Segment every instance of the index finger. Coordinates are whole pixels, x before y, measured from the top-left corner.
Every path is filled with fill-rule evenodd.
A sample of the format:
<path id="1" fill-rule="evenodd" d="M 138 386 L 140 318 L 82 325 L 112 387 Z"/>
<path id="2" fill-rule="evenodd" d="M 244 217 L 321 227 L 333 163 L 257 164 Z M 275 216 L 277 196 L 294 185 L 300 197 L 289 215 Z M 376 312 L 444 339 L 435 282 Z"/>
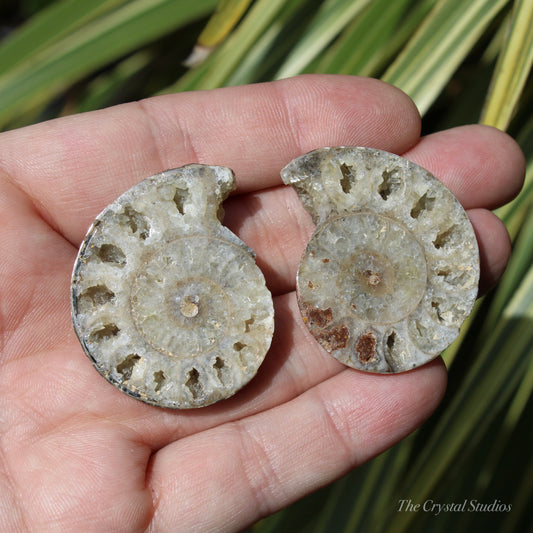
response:
<path id="1" fill-rule="evenodd" d="M 29 196 L 42 216 L 69 241 L 77 245 L 97 213 L 124 191 L 144 178 L 167 169 L 195 162 L 228 166 L 236 172 L 239 191 L 252 191 L 280 184 L 279 170 L 292 158 L 323 145 L 367 145 L 401 154 L 417 141 L 420 129 L 419 115 L 411 100 L 399 90 L 373 79 L 339 76 L 312 75 L 268 83 L 207 91 L 167 95 L 85 114 L 51 121 L 0 135 L 3 171 Z"/>

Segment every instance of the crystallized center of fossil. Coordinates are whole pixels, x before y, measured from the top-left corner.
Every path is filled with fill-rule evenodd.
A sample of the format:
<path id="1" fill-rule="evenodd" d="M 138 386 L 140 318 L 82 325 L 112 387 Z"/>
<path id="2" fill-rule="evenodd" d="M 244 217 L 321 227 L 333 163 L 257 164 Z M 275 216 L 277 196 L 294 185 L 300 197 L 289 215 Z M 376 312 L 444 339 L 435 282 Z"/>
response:
<path id="1" fill-rule="evenodd" d="M 424 294 L 427 281 L 427 268 L 423 248 L 409 230 L 388 217 L 368 212 L 363 212 L 337 218 L 318 228 L 308 247 L 315 252 L 304 258 L 300 266 L 299 279 L 308 280 L 298 289 L 313 301 L 316 297 L 318 287 L 329 280 L 335 280 L 334 294 L 327 288 L 319 293 L 333 299 L 331 303 L 335 307 L 335 299 L 342 298 L 357 318 L 369 322 L 392 323 L 406 316 L 417 307 Z M 329 302 L 321 301 L 320 308 L 330 308 Z M 335 254 L 330 253 L 330 242 L 335 242 Z"/>
<path id="2" fill-rule="evenodd" d="M 194 317 L 198 315 L 199 309 L 198 304 L 199 300 L 198 296 L 189 296 L 181 298 L 179 303 L 179 307 L 181 314 L 185 317 L 190 318 Z"/>
<path id="3" fill-rule="evenodd" d="M 340 304 L 345 308 L 349 308 L 353 316 L 366 322 L 392 323 L 402 319 L 418 306 L 424 294 L 427 281 L 427 268 L 422 246 L 408 229 L 388 217 L 368 212 L 361 212 L 335 218 L 318 227 L 308 245 L 308 252 L 301 262 L 298 275 L 299 293 L 309 305 L 322 309 L 334 308 Z M 333 251 L 330 245 L 335 242 Z"/>
<path id="4" fill-rule="evenodd" d="M 186 272 L 178 267 L 187 253 L 187 248 L 192 239 L 186 238 L 176 240 L 170 243 L 162 250 L 150 257 L 146 264 L 145 269 L 139 273 L 134 283 L 131 300 L 132 313 L 136 327 L 142 334 L 145 340 L 155 349 L 165 354 L 176 357 L 189 357 L 204 353 L 216 346 L 228 326 L 228 319 L 232 314 L 232 307 L 227 293 L 223 286 L 201 275 L 189 276 L 192 271 L 202 272 L 202 265 L 193 259 Z M 236 247 L 223 241 L 196 237 L 195 242 L 204 240 L 205 251 L 210 250 L 215 254 L 235 253 Z"/>

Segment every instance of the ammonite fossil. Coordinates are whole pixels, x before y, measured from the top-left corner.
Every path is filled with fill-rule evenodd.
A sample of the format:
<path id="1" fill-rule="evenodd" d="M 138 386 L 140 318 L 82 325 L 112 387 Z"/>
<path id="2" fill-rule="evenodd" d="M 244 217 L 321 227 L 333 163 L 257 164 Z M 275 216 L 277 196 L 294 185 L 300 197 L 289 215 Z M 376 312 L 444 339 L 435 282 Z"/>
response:
<path id="1" fill-rule="evenodd" d="M 442 352 L 458 335 L 459 327 L 470 312 L 477 296 L 479 272 L 479 261 L 476 237 L 466 213 L 451 192 L 426 170 L 396 155 L 375 149 L 355 147 L 334 147 L 317 149 L 292 161 L 281 173 L 284 183 L 293 185 L 317 226 L 307 246 L 298 270 L 297 287 L 299 307 L 308 328 L 324 349 L 343 363 L 357 369 L 381 373 L 406 371 L 428 362 Z"/>
<path id="2" fill-rule="evenodd" d="M 235 186 L 233 172 L 226 167 L 189 165 L 147 178 L 123 194 L 96 218 L 81 246 L 74 269 L 71 295 L 74 328 L 84 349 L 98 371 L 110 382 L 128 394 L 150 404 L 173 408 L 201 407 L 231 396 L 255 375 L 269 347 L 273 332 L 273 304 L 263 276 L 256 264 L 253 252 L 220 221 L 222 214 L 221 203 Z"/>

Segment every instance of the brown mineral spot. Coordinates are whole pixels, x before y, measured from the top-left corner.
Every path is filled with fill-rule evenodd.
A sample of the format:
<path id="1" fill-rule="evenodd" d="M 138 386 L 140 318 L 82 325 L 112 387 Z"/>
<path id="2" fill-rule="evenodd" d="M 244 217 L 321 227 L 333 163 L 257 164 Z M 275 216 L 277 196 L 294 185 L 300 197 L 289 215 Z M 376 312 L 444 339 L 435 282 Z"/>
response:
<path id="1" fill-rule="evenodd" d="M 311 280 L 309 280 L 308 285 L 309 288 L 312 289 L 314 288 L 314 285 Z"/>
<path id="2" fill-rule="evenodd" d="M 326 258 L 325 258 L 321 261 L 324 263 L 329 263 L 330 261 L 330 259 Z"/>
<path id="3" fill-rule="evenodd" d="M 307 308 L 306 311 L 307 318 L 312 322 L 312 324 L 317 326 L 320 328 L 324 327 L 333 320 L 333 313 L 331 308 L 323 310 L 318 308 Z"/>
<path id="4" fill-rule="evenodd" d="M 335 350 L 345 348 L 350 335 L 349 330 L 346 326 L 341 326 L 318 332 L 314 331 L 313 334 L 324 349 L 330 353 Z"/>
<path id="5" fill-rule="evenodd" d="M 372 332 L 367 332 L 360 337 L 357 343 L 356 348 L 356 353 L 360 361 L 364 363 L 367 363 L 375 359 L 376 353 L 376 338 Z"/>

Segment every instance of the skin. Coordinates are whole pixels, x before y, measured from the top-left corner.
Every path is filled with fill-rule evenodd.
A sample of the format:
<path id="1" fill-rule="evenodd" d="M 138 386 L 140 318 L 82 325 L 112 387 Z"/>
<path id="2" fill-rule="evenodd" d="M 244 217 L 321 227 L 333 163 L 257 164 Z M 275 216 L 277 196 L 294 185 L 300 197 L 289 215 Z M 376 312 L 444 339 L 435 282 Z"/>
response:
<path id="1" fill-rule="evenodd" d="M 335 76 L 306 76 L 272 83 L 165 96 L 44 123 L 0 134 L 0 454 L 0 530 L 5 531 L 236 531 L 329 483 L 393 445 L 417 428 L 435 410 L 446 388 L 446 371 L 441 359 L 401 375 L 372 375 L 346 368 L 320 349 L 301 322 L 294 296 L 296 266 L 314 227 L 293 190 L 281 185 L 279 170 L 295 157 L 320 146 L 363 145 L 398 153 L 427 168 L 450 188 L 468 210 L 480 244 L 483 291 L 499 280 L 511 250 L 505 228 L 489 210 L 508 201 L 519 191 L 524 175 L 524 158 L 514 141 L 502 132 L 483 126 L 466 126 L 420 138 L 420 118 L 412 102 L 402 92 L 376 80 Z M 177 412 L 149 406 L 124 395 L 99 376 L 80 347 L 71 326 L 69 302 L 70 275 L 78 247 L 93 218 L 118 195 L 147 176 L 192 162 L 230 166 L 236 173 L 239 189 L 226 203 L 226 224 L 255 250 L 275 301 L 276 331 L 270 351 L 256 378 L 233 398 L 203 409 Z"/>

